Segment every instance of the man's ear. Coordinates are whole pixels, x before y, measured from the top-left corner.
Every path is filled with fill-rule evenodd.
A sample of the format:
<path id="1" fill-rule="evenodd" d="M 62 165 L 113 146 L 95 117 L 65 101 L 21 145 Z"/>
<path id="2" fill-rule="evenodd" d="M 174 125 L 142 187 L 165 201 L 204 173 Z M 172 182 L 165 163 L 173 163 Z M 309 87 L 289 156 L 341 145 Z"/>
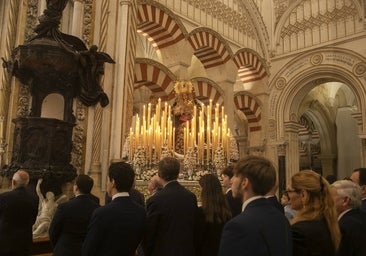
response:
<path id="1" fill-rule="evenodd" d="M 110 183 L 112 184 L 112 188 L 115 188 L 116 187 L 115 182 L 116 181 L 112 178 L 111 180 L 110 178 Z"/>
<path id="2" fill-rule="evenodd" d="M 249 179 L 247 178 L 243 178 L 241 182 L 241 186 L 242 190 L 246 189 L 248 187 L 249 183 Z"/>
<path id="3" fill-rule="evenodd" d="M 344 197 L 346 198 L 343 198 L 342 206 L 347 207 L 345 206 L 349 206 L 350 202 L 350 198 L 348 197 Z"/>

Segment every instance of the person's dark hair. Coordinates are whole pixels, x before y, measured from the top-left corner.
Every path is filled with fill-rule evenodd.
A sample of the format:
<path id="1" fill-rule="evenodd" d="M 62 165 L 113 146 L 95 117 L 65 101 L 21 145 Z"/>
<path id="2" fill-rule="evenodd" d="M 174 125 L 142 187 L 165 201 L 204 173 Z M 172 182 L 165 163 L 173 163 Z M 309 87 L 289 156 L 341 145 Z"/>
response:
<path id="1" fill-rule="evenodd" d="M 78 175 L 75 181 L 75 183 L 77 186 L 79 190 L 82 194 L 88 194 L 90 193 L 92 188 L 94 184 L 94 183 L 93 179 L 89 176 L 84 174 L 79 174 L 81 175 Z"/>
<path id="2" fill-rule="evenodd" d="M 135 177 L 135 173 L 131 165 L 125 162 L 116 162 L 111 164 L 109 168 L 108 175 L 109 179 L 112 180 L 112 178 L 115 182 L 115 185 L 118 192 L 129 192 L 133 185 Z"/>
<path id="3" fill-rule="evenodd" d="M 360 168 L 356 169 L 352 172 L 359 172 L 359 185 L 361 186 L 366 185 L 366 168 Z"/>
<path id="4" fill-rule="evenodd" d="M 335 183 L 333 182 L 337 181 L 337 179 L 335 175 L 334 174 L 330 174 L 325 177 L 325 178 L 328 182 L 330 184 Z"/>
<path id="5" fill-rule="evenodd" d="M 224 175 L 228 176 L 230 179 L 233 177 L 233 167 L 234 166 L 230 165 L 228 166 L 223 170 L 221 174 Z"/>
<path id="6" fill-rule="evenodd" d="M 224 223 L 231 218 L 231 211 L 227 199 L 223 193 L 221 184 L 217 176 L 212 174 L 206 174 L 200 178 L 199 183 L 201 187 L 201 194 L 202 208 L 207 222 L 216 223 Z"/>
<path id="7" fill-rule="evenodd" d="M 166 181 L 176 180 L 178 177 L 180 169 L 180 165 L 179 161 L 175 158 L 171 157 L 164 157 L 158 164 L 158 173 L 159 177 Z"/>
<path id="8" fill-rule="evenodd" d="M 234 176 L 240 176 L 246 178 L 251 182 L 251 186 L 254 194 L 259 195 L 265 195 L 275 186 L 276 182 L 276 173 L 275 168 L 271 161 L 263 157 L 255 156 L 249 156 L 239 160 L 234 167 Z"/>

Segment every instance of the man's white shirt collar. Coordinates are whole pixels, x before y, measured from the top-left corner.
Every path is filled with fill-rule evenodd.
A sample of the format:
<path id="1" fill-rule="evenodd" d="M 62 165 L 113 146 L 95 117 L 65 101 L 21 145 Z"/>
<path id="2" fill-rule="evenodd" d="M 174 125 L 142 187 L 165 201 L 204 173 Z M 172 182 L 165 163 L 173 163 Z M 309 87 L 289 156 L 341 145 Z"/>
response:
<path id="1" fill-rule="evenodd" d="M 129 193 L 127 192 L 118 192 L 120 193 L 116 193 L 116 194 L 112 196 L 112 200 L 113 200 L 118 197 L 128 197 L 129 195 Z"/>
<path id="2" fill-rule="evenodd" d="M 261 198 L 264 198 L 264 196 L 254 196 L 246 200 L 243 204 L 242 208 L 242 212 L 243 212 L 248 204 L 253 201 Z"/>
<path id="3" fill-rule="evenodd" d="M 338 221 L 348 212 L 352 210 L 352 208 L 347 210 L 346 210 L 341 213 L 338 217 Z"/>

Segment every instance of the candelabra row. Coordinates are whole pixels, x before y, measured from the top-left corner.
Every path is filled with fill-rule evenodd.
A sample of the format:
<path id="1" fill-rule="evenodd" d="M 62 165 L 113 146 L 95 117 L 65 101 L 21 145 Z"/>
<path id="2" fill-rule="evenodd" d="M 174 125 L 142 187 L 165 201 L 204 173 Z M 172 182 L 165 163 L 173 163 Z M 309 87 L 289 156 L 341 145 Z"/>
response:
<path id="1" fill-rule="evenodd" d="M 123 153 L 123 157 L 133 164 L 138 177 L 145 171 L 154 168 L 161 159 L 167 156 L 177 157 L 182 160 L 182 165 L 188 179 L 191 179 L 195 172 L 202 170 L 219 173 L 231 162 L 237 160 L 239 155 L 236 142 L 228 128 L 227 117 L 224 113 L 224 108 L 217 105 L 214 110 L 211 99 L 208 106 L 201 105 L 192 107 L 192 113 L 185 112 L 184 114 L 191 117 L 183 121 L 176 122 L 181 119 L 175 118 L 171 111 L 171 107 L 165 101 L 164 108 L 161 107 L 161 100 L 159 99 L 153 114 L 153 105 L 143 106 L 143 113 L 141 118 L 137 115 L 135 118 L 128 137 L 124 145 Z M 180 153 L 177 149 L 177 145 L 184 144 Z M 179 140 L 183 140 L 182 144 Z"/>

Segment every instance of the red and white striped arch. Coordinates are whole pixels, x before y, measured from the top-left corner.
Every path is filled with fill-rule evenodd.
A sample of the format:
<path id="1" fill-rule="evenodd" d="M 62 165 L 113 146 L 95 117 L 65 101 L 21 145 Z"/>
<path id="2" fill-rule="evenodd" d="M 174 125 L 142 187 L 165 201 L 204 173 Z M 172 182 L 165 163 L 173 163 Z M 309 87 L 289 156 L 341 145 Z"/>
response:
<path id="1" fill-rule="evenodd" d="M 155 6 L 151 5 L 143 4 L 138 5 L 138 18 L 137 31 L 147 37 L 154 47 L 161 49 L 172 45 L 176 43 L 185 38 L 183 33 L 183 29 L 177 22 L 174 18 L 165 11 Z"/>
<path id="2" fill-rule="evenodd" d="M 135 80 L 134 89 L 137 89 L 143 86 L 145 86 L 153 92 L 156 97 L 164 98 L 166 99 L 173 89 L 175 77 L 167 71 L 157 64 L 154 64 L 150 59 L 149 63 L 141 61 L 135 63 Z"/>
<path id="3" fill-rule="evenodd" d="M 233 60 L 236 65 L 238 68 L 238 75 L 243 83 L 246 83 L 260 80 L 266 76 L 267 76 L 267 72 L 262 60 L 259 55 L 254 52 L 250 51 L 247 50 L 249 49 L 244 49 L 236 53 Z"/>
<path id="4" fill-rule="evenodd" d="M 190 34 L 188 41 L 192 46 L 194 50 L 194 54 L 201 62 L 206 69 L 213 67 L 218 66 L 227 62 L 231 57 L 230 52 L 227 47 L 223 40 L 218 38 L 215 34 L 207 31 L 193 30 Z"/>
<path id="5" fill-rule="evenodd" d="M 207 81 L 198 81 L 200 80 L 194 81 L 194 87 L 195 97 L 202 102 L 207 106 L 211 98 L 213 106 L 216 106 L 217 103 L 219 106 L 223 106 L 224 100 L 220 92 L 215 88 L 213 84 Z"/>
<path id="6" fill-rule="evenodd" d="M 256 99 L 252 97 L 249 95 L 243 94 L 239 94 L 234 97 L 234 103 L 237 109 L 238 109 L 244 113 L 247 118 L 248 122 L 249 131 L 257 131 L 261 130 L 261 123 L 260 125 L 261 117 L 261 108 Z"/>

